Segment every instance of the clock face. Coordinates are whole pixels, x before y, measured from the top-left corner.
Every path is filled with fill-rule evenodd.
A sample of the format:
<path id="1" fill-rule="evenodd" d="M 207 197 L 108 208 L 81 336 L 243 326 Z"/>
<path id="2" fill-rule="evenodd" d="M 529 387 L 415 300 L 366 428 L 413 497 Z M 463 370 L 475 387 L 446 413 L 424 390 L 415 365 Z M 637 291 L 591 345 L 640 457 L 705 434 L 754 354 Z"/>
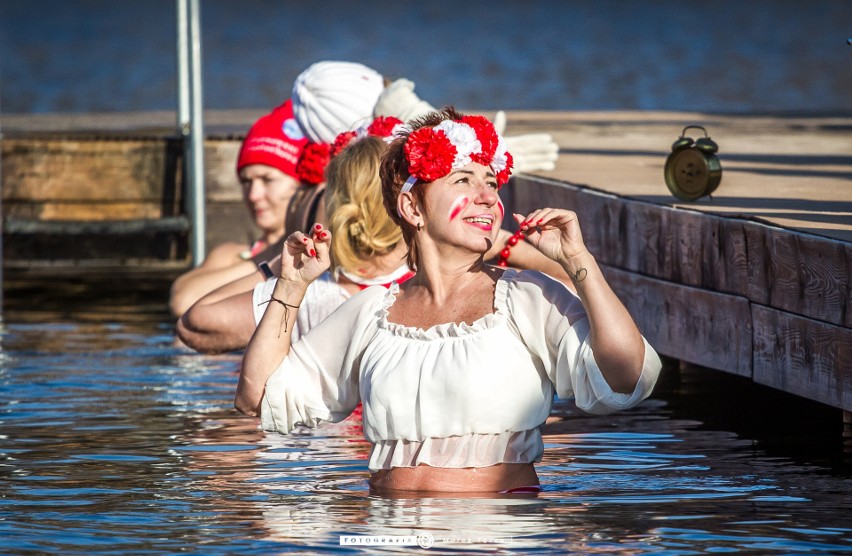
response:
<path id="1" fill-rule="evenodd" d="M 715 156 L 708 156 L 695 148 L 686 148 L 674 152 L 668 156 L 665 167 L 665 179 L 668 187 L 674 196 L 684 200 L 695 200 L 712 192 L 718 184 L 721 177 L 721 168 Z"/>

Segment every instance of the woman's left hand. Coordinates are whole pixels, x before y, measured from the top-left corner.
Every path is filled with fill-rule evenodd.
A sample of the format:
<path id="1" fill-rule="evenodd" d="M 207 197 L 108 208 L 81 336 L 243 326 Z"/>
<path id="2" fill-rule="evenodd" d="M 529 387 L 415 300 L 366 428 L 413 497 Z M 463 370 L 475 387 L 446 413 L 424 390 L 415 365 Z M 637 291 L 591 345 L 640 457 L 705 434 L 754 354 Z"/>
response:
<path id="1" fill-rule="evenodd" d="M 514 214 L 515 218 L 528 241 L 547 257 L 563 264 L 568 263 L 571 258 L 587 251 L 582 236 L 576 212 L 564 209 L 545 208 L 534 211 L 526 216 Z"/>
<path id="2" fill-rule="evenodd" d="M 296 283 L 300 283 L 306 286 L 312 282 L 330 267 L 330 252 L 331 234 L 320 224 L 315 224 L 308 234 L 301 232 L 294 232 L 284 239 L 282 253 L 279 260 L 279 281 Z"/>

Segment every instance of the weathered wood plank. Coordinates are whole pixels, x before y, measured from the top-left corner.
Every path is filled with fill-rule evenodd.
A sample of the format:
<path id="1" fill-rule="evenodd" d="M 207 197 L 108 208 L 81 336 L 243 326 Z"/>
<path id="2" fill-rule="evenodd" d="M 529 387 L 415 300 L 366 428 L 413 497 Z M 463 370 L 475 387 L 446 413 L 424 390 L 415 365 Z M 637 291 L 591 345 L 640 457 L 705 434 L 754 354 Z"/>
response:
<path id="1" fill-rule="evenodd" d="M 149 219 L 172 216 L 174 211 L 166 211 L 161 200 L 147 201 L 118 202 L 88 200 L 76 202 L 4 202 L 4 214 L 8 217 L 24 219 L 36 219 L 48 221 L 83 221 L 87 220 L 96 221 L 122 219 L 120 220 Z"/>
<path id="2" fill-rule="evenodd" d="M 852 286 L 849 273 L 852 256 L 852 244 L 822 237 L 804 234 L 754 223 L 746 223 L 749 266 L 753 274 L 749 283 L 749 298 L 757 303 L 838 325 L 852 326 Z"/>
<path id="3" fill-rule="evenodd" d="M 85 139 L 74 140 L 29 138 L 31 139 L 5 139 L 2 145 L 3 167 L 3 202 L 30 201 L 158 201 L 169 195 L 163 190 L 176 187 L 179 144 L 167 139 L 125 139 L 119 140 Z"/>
<path id="4" fill-rule="evenodd" d="M 754 365 L 753 381 L 846 410 L 852 410 L 852 330 L 752 303 L 752 318 L 754 329 Z"/>
<path id="5" fill-rule="evenodd" d="M 243 203 L 242 191 L 236 173 L 236 163 L 240 146 L 240 142 L 236 140 L 215 140 L 207 139 L 205 143 L 204 153 L 205 159 L 205 180 L 206 196 L 209 202 L 236 202 Z"/>
<path id="6" fill-rule="evenodd" d="M 177 232 L 188 233 L 190 228 L 188 218 L 180 216 L 154 219 L 129 220 L 87 221 L 61 221 L 25 220 L 14 218 L 6 218 L 3 223 L 3 231 L 7 234 L 14 235 L 37 234 L 72 235 L 91 234 L 111 234 L 122 235 L 144 233 Z"/>
<path id="7" fill-rule="evenodd" d="M 852 265 L 852 244 L 833 239 L 809 235 L 750 221 L 631 200 L 562 182 L 523 176 L 513 183 L 508 193 L 516 210 L 524 212 L 543 206 L 569 207 L 578 213 L 587 245 L 601 263 L 674 282 L 728 294 L 743 296 L 754 302 L 803 315 L 837 325 L 852 325 L 852 285 L 849 278 Z"/>
<path id="8" fill-rule="evenodd" d="M 512 188 L 513 203 L 524 211 L 546 204 L 570 208 L 579 214 L 588 248 L 602 261 L 610 265 L 684 284 L 743 296 L 747 290 L 747 260 L 744 248 L 746 244 L 741 221 L 629 199 L 570 184 L 522 176 Z"/>
<path id="9" fill-rule="evenodd" d="M 604 273 L 613 289 L 628 309 L 645 337 L 662 354 L 685 361 L 748 377 L 752 375 L 752 335 L 751 314 L 748 300 L 742 297 L 713 292 L 642 276 L 637 274 L 602 265 Z"/>

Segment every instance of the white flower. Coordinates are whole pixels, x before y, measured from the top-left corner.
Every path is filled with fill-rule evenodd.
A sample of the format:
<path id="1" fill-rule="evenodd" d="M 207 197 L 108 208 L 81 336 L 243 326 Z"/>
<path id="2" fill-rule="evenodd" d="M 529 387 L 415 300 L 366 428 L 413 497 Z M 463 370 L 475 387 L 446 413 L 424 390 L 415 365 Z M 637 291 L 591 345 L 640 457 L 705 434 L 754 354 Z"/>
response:
<path id="1" fill-rule="evenodd" d="M 449 140 L 457 148 L 457 153 L 453 165 L 453 169 L 462 168 L 470 163 L 472 154 L 481 152 L 482 147 L 473 128 L 466 124 L 449 120 L 444 120 L 433 129 L 443 131 Z"/>
<path id="2" fill-rule="evenodd" d="M 497 174 L 505 169 L 508 163 L 508 155 L 507 157 L 508 150 L 503 137 L 498 135 L 498 143 L 490 165 L 493 172 Z"/>

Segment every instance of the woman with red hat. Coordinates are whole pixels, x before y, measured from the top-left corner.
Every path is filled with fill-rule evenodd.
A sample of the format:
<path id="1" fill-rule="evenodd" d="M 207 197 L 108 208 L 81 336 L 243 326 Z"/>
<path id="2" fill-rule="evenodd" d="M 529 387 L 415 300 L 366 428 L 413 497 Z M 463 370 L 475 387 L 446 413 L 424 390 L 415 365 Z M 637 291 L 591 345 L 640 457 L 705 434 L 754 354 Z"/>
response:
<path id="1" fill-rule="evenodd" d="M 316 145 L 309 142 L 294 118 L 290 100 L 257 120 L 248 133 L 241 145 L 236 168 L 244 200 L 253 220 L 261 235 L 252 245 L 236 242 L 224 243 L 212 249 L 202 264 L 177 278 L 171 289 L 170 308 L 174 315 L 180 316 L 196 301 L 211 291 L 257 269 L 257 264 L 274 257 L 284 236 L 288 209 L 300 191 L 318 189 L 328 153 L 326 145 Z"/>

